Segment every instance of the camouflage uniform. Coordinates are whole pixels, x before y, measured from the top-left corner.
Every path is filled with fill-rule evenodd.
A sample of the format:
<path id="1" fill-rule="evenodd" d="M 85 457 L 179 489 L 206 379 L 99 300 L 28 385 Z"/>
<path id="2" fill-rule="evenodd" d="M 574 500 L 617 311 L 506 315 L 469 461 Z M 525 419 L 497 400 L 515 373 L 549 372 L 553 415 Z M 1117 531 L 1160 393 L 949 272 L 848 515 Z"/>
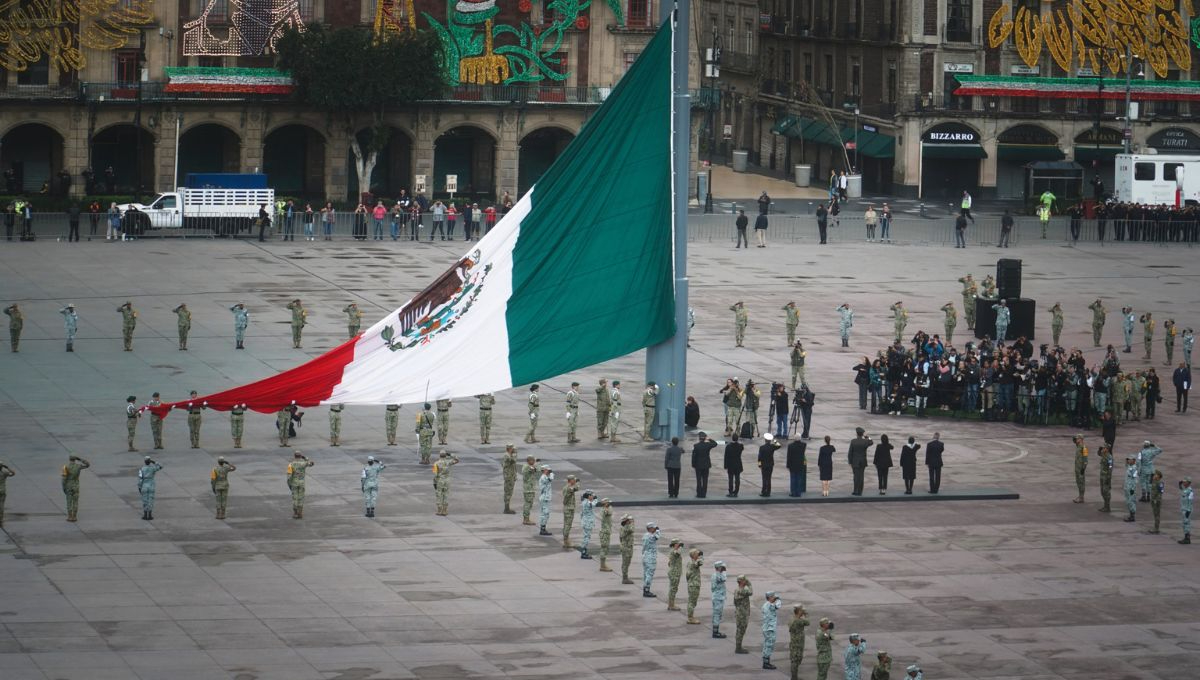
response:
<path id="1" fill-rule="evenodd" d="M 608 434 L 607 425 L 610 406 L 610 397 L 606 380 L 600 379 L 598 387 L 595 389 L 596 399 L 596 410 L 598 438 L 603 439 L 607 438 Z"/>
<path id="2" fill-rule="evenodd" d="M 504 455 L 501 460 L 501 468 L 503 479 L 503 514 L 515 514 L 510 505 L 515 484 L 517 472 L 517 464 L 516 451 L 514 447 L 508 446 Z"/>
<path id="3" fill-rule="evenodd" d="M 730 307 L 730 311 L 735 312 L 735 341 L 737 347 L 743 347 L 743 342 L 746 328 L 748 324 L 748 312 L 741 301 Z"/>
<path id="4" fill-rule="evenodd" d="M 610 549 L 612 530 L 612 517 L 613 515 L 609 499 L 601 499 L 600 503 L 602 507 L 600 527 L 598 540 L 600 552 L 600 571 L 611 571 L 611 568 L 607 566 L 607 559 Z"/>
<path id="5" fill-rule="evenodd" d="M 379 473 L 387 467 L 371 455 L 362 471 L 360 481 L 360 487 L 364 496 L 365 516 L 374 518 L 378 495 L 379 481 Z"/>
<path id="6" fill-rule="evenodd" d="M 230 464 L 223 458 L 218 458 L 218 465 L 213 468 L 210 477 L 210 485 L 215 497 L 216 505 L 216 519 L 225 519 L 229 487 L 228 474 L 237 469 L 234 465 Z"/>
<path id="7" fill-rule="evenodd" d="M 531 456 L 527 459 L 527 463 L 522 469 L 523 497 L 523 525 L 533 525 L 531 518 L 531 512 L 537 490 L 538 482 L 540 474 L 535 464 L 535 459 Z"/>
<path id="8" fill-rule="evenodd" d="M 231 433 L 233 441 L 234 448 L 242 448 L 242 439 L 244 431 L 244 424 L 246 407 L 243 403 L 242 405 L 236 405 L 231 409 L 230 414 Z"/>
<path id="9" fill-rule="evenodd" d="M 619 443 L 618 434 L 618 430 L 620 419 L 621 404 L 620 381 L 613 381 L 613 388 L 608 397 L 609 411 L 607 421 L 609 429 L 609 439 L 610 443 Z"/>
<path id="10" fill-rule="evenodd" d="M 948 302 L 941 308 L 945 316 L 944 320 L 945 342 L 947 345 L 952 344 L 954 331 L 957 325 L 957 313 L 956 309 L 952 303 Z"/>
<path id="11" fill-rule="evenodd" d="M 567 443 L 577 443 L 580 441 L 576 435 L 578 415 L 580 404 L 580 399 L 578 391 L 579 383 L 572 383 L 571 388 L 566 395 Z"/>
<path id="12" fill-rule="evenodd" d="M 585 491 L 581 503 L 581 519 L 582 539 L 580 545 L 581 559 L 591 559 L 588 549 L 591 538 L 595 525 L 595 507 L 597 504 L 594 494 L 590 491 Z"/>
<path id="13" fill-rule="evenodd" d="M 701 622 L 694 616 L 699 597 L 701 582 L 700 568 L 703 564 L 702 553 L 694 548 L 689 554 L 691 558 L 687 566 L 686 574 L 687 592 L 687 623 L 696 625 Z"/>
<path id="14" fill-rule="evenodd" d="M 1152 356 L 1152 348 L 1155 325 L 1155 322 L 1148 311 L 1143 317 L 1144 344 L 1145 350 L 1145 360 L 1151 360 Z"/>
<path id="15" fill-rule="evenodd" d="M 789 303 L 782 308 L 786 314 L 786 325 L 787 345 L 790 346 L 794 345 L 796 332 L 799 321 L 799 313 L 793 301 Z"/>
<path id="16" fill-rule="evenodd" d="M 889 308 L 894 314 L 894 334 L 895 342 L 901 342 L 908 320 L 908 312 L 903 307 L 902 302 L 897 302 Z"/>
<path id="17" fill-rule="evenodd" d="M 82 470 L 91 467 L 89 462 L 76 456 L 70 456 L 68 464 L 64 465 L 61 472 L 62 480 L 62 488 L 66 499 L 67 521 L 73 522 L 77 520 L 78 505 L 80 492 L 80 481 L 79 477 Z"/>
<path id="18" fill-rule="evenodd" d="M 1075 481 L 1077 486 L 1078 495 L 1074 502 L 1082 504 L 1085 492 L 1086 472 L 1089 452 L 1087 448 L 1084 444 L 1081 436 L 1075 437 L 1076 449 L 1074 464 Z"/>
<path id="19" fill-rule="evenodd" d="M 726 599 L 726 586 L 727 576 L 724 562 L 718 561 L 713 564 L 715 570 L 711 578 L 712 624 L 713 638 L 722 638 L 727 637 L 718 631 L 723 615 L 723 610 Z"/>
<path id="20" fill-rule="evenodd" d="M 671 540 L 668 556 L 668 565 L 667 574 L 668 578 L 667 607 L 668 611 L 677 611 L 676 598 L 682 576 L 682 552 L 683 542 L 678 540 Z"/>
<path id="21" fill-rule="evenodd" d="M 385 431 L 387 444 L 390 446 L 396 445 L 396 435 L 398 427 L 400 405 L 396 404 L 387 404 L 385 412 Z"/>
<path id="22" fill-rule="evenodd" d="M 1063 311 L 1060 304 L 1056 302 L 1049 310 L 1052 315 L 1051 326 L 1053 342 L 1054 346 L 1059 346 L 1059 342 L 1064 320 Z"/>
<path id="23" fill-rule="evenodd" d="M 435 417 L 429 407 L 430 405 L 426 403 L 423 412 L 417 415 L 415 431 L 418 435 L 419 451 L 421 464 L 430 464 L 432 452 L 432 444 L 434 431 Z"/>
<path id="24" fill-rule="evenodd" d="M 438 460 L 433 466 L 435 490 L 436 494 L 437 515 L 448 516 L 448 497 L 450 485 L 451 468 L 460 461 L 443 450 Z"/>
<path id="25" fill-rule="evenodd" d="M 629 577 L 629 569 L 633 555 L 634 543 L 634 531 L 632 519 L 629 515 L 624 515 L 622 522 L 619 536 L 620 548 L 622 563 L 621 569 L 622 579 L 622 584 L 633 584 L 633 582 Z M 629 517 L 628 521 L 624 520 Z"/>
<path id="26" fill-rule="evenodd" d="M 184 303 L 173 309 L 177 316 L 177 325 L 179 345 L 179 350 L 187 350 L 187 343 L 191 325 L 191 313 Z"/>
<path id="27" fill-rule="evenodd" d="M 156 491 L 155 474 L 164 467 L 146 456 L 144 465 L 139 469 L 137 477 L 137 484 L 141 499 L 143 510 L 143 520 L 152 520 Z"/>
<path id="28" fill-rule="evenodd" d="M 1101 347 L 1101 338 L 1106 319 L 1106 310 L 1100 300 L 1097 300 L 1088 306 L 1093 312 L 1092 328 L 1095 347 Z"/>
<path id="29" fill-rule="evenodd" d="M 1100 481 L 1099 479 L 1100 493 L 1104 503 L 1101 512 L 1110 512 L 1110 507 L 1112 476 L 1114 465 L 1114 459 L 1110 447 L 1106 445 L 1100 447 L 1099 451 Z"/>
<path id="30" fill-rule="evenodd" d="M 362 313 L 354 302 L 342 309 L 343 313 L 347 314 L 348 330 L 348 337 L 353 338 L 358 335 L 361 325 Z"/>
<path id="31" fill-rule="evenodd" d="M 345 407 L 341 404 L 334 404 L 330 406 L 329 414 L 330 422 L 330 445 L 335 447 L 340 446 L 340 433 L 342 421 L 342 412 Z"/>
<path id="32" fill-rule="evenodd" d="M 817 655 L 817 680 L 827 680 L 828 673 L 832 660 L 832 644 L 833 636 L 832 631 L 826 628 L 820 628 L 815 635 Z M 821 623 L 825 624 L 829 623 L 828 619 L 822 619 Z"/>
<path id="33" fill-rule="evenodd" d="M 790 674 L 791 680 L 797 680 L 800 665 L 803 660 L 806 642 L 805 629 L 810 623 L 803 609 L 799 608 L 794 611 L 795 616 L 789 624 L 789 640 Z"/>
<path id="34" fill-rule="evenodd" d="M 446 445 L 449 431 L 449 411 L 453 402 L 449 399 L 440 399 L 436 401 L 437 417 L 437 434 L 440 445 Z"/>
<path id="35" fill-rule="evenodd" d="M 151 410 L 149 417 L 154 449 L 163 449 L 163 444 L 162 434 L 163 432 L 163 419 Z M 161 406 L 161 400 L 156 392 L 147 405 L 148 408 Z"/>
<path id="36" fill-rule="evenodd" d="M 134 447 L 135 441 L 137 423 L 141 416 L 142 411 L 134 405 L 135 398 L 131 396 L 127 399 L 126 415 L 128 452 L 134 452 L 138 450 Z"/>
<path id="37" fill-rule="evenodd" d="M 277 428 L 280 448 L 288 446 L 292 412 L 290 407 L 286 407 L 277 412 Z"/>
<path id="38" fill-rule="evenodd" d="M 1156 534 L 1160 533 L 1160 525 L 1162 501 L 1165 485 L 1161 479 L 1161 474 L 1156 471 L 1151 484 L 1150 504 L 1154 522 L 1153 529 L 1148 533 Z"/>
<path id="39" fill-rule="evenodd" d="M 6 488 L 7 478 L 15 476 L 15 472 L 5 464 L 0 461 L 0 527 L 3 526 L 5 502 L 6 502 Z"/>
<path id="40" fill-rule="evenodd" d="M 553 474 L 548 465 L 542 465 L 538 482 L 539 519 L 538 523 L 540 528 L 539 535 L 551 535 L 546 528 L 549 519 L 551 506 Z"/>
<path id="41" fill-rule="evenodd" d="M 207 408 L 206 403 L 197 403 L 194 401 L 189 401 L 186 406 L 187 414 L 188 412 L 187 421 L 189 430 L 190 444 L 190 448 L 199 448 L 199 438 L 202 419 L 201 415 L 203 409 Z M 191 395 L 193 400 L 197 397 L 193 391 Z"/>
<path id="42" fill-rule="evenodd" d="M 490 393 L 477 396 L 479 404 L 480 442 L 482 444 L 490 443 L 490 431 L 492 424 L 492 413 L 495 402 L 495 397 Z"/>
<path id="43" fill-rule="evenodd" d="M 291 491 L 294 519 L 301 519 L 303 515 L 303 509 L 305 497 L 306 477 L 307 468 L 312 467 L 315 463 L 296 452 L 292 463 L 287 466 L 287 480 L 288 486 Z"/>
<path id="44" fill-rule="evenodd" d="M 647 441 L 651 440 L 651 432 L 656 412 L 656 408 L 657 386 L 651 381 L 648 385 L 642 396 L 642 403 L 644 418 L 643 441 Z"/>
<path id="45" fill-rule="evenodd" d="M 976 317 L 975 308 L 975 302 L 978 291 L 978 286 L 971 275 L 968 274 L 958 280 L 963 285 L 962 294 L 964 313 L 967 323 L 968 329 L 974 329 Z"/>
<path id="46" fill-rule="evenodd" d="M 572 530 L 574 517 L 576 509 L 576 496 L 580 489 L 577 483 L 577 478 L 573 475 L 567 476 L 567 482 L 562 491 L 563 527 L 562 533 L 563 539 L 563 549 L 569 549 L 573 547 L 570 543 L 570 534 Z"/>
<path id="47" fill-rule="evenodd" d="M 736 625 L 735 634 L 735 652 L 742 654 L 748 653 L 743 646 L 743 640 L 747 628 L 750 611 L 750 599 L 753 594 L 752 586 L 748 578 L 744 576 L 738 576 L 739 582 L 734 594 L 735 620 Z"/>
<path id="48" fill-rule="evenodd" d="M 301 348 L 302 331 L 306 323 L 307 312 L 298 298 L 289 303 L 286 308 L 291 311 L 291 324 L 293 348 Z"/>
<path id="49" fill-rule="evenodd" d="M 19 352 L 20 337 L 23 329 L 23 315 L 18 305 L 13 304 L 3 310 L 10 318 L 9 324 L 11 352 Z"/>
<path id="50" fill-rule="evenodd" d="M 133 334 L 136 327 L 138 313 L 132 307 L 131 303 L 127 302 L 116 310 L 122 314 L 122 323 L 123 347 L 124 351 L 132 351 L 132 346 Z"/>

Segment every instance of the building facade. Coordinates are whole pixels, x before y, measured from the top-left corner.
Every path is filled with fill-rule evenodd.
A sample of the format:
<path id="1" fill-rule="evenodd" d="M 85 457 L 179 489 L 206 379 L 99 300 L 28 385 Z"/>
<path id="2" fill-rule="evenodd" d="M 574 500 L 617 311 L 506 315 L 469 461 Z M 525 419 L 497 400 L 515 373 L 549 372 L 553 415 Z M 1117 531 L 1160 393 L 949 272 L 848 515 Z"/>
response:
<path id="1" fill-rule="evenodd" d="M 348 131 L 324 114 L 291 102 L 283 85 L 271 82 L 272 46 L 285 29 L 320 23 L 335 27 L 360 26 L 378 31 L 432 30 L 443 40 L 447 89 L 444 98 L 414 104 L 383 115 L 391 134 L 373 173 L 371 191 L 386 197 L 424 183 L 424 194 L 445 193 L 447 175 L 457 176 L 458 193 L 485 200 L 526 190 L 569 142 L 638 55 L 657 27 L 659 7 L 650 0 L 562 4 L 517 0 L 448 3 L 426 0 L 124 0 L 120 3 L 88 3 L 66 0 L 55 14 L 41 12 L 46 3 L 19 0 L 0 13 L 0 95 L 0 166 L 6 173 L 8 193 L 68 190 L 80 196 L 89 168 L 96 178 L 96 193 L 168 190 L 194 172 L 265 172 L 278 194 L 316 201 L 347 201 L 360 195 Z"/>
<path id="2" fill-rule="evenodd" d="M 718 125 L 734 125 L 737 146 L 762 168 L 790 175 L 795 164 L 811 165 L 815 184 L 823 184 L 829 172 L 856 166 L 862 173 L 865 191 L 950 201 L 967 189 L 977 196 L 1013 199 L 1027 196 L 1032 163 L 1078 163 L 1087 182 L 1097 175 L 1111 188 L 1114 155 L 1124 147 L 1126 73 L 1138 110 L 1129 131 L 1131 150 L 1200 151 L 1194 118 L 1200 113 L 1200 66 L 1190 29 L 1192 2 L 1153 3 L 1137 30 L 1149 54 L 1124 59 L 1125 40 L 1081 37 L 1065 3 L 1051 0 L 767 0 L 760 0 L 757 41 L 754 54 L 739 58 L 739 69 L 723 62 L 720 89 L 742 92 L 741 108 L 723 109 Z M 1133 12 L 1144 3 L 1115 0 L 1106 4 Z M 730 1 L 711 1 L 709 14 L 723 15 Z"/>

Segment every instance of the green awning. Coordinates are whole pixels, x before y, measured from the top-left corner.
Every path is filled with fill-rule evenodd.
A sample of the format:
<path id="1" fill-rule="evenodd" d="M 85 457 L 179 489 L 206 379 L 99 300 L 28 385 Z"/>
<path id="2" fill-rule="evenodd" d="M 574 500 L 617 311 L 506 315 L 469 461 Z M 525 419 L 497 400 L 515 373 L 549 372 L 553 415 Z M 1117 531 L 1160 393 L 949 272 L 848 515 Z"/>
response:
<path id="1" fill-rule="evenodd" d="M 787 116 L 779 120 L 778 120 L 771 130 L 773 134 L 787 134 L 790 129 L 798 123 L 799 123 L 801 119 L 795 116 Z"/>
<path id="2" fill-rule="evenodd" d="M 1079 163 L 1096 161 L 1103 162 L 1112 162 L 1116 155 L 1123 152 L 1123 146 L 1115 146 L 1101 145 L 1098 147 L 1094 145 L 1084 146 L 1074 146 L 1074 160 Z"/>
<path id="3" fill-rule="evenodd" d="M 858 155 L 879 159 L 895 158 L 895 140 L 893 136 L 875 132 L 860 130 L 857 135 Z M 850 127 L 845 127 L 840 130 L 843 138 L 846 142 L 855 140 L 855 130 Z"/>
<path id="4" fill-rule="evenodd" d="M 998 144 L 997 155 L 998 160 L 1027 162 L 1032 161 L 1059 161 L 1065 159 L 1065 153 L 1055 145 L 1002 144 Z"/>
<path id="5" fill-rule="evenodd" d="M 923 148 L 923 154 L 925 159 L 983 159 L 988 157 L 986 151 L 978 144 L 934 144 L 924 143 Z"/>
<path id="6" fill-rule="evenodd" d="M 805 124 L 803 129 L 801 135 L 805 140 L 837 147 L 842 146 L 843 142 L 840 136 L 840 131 L 836 131 L 824 122 L 808 119 L 804 119 Z"/>

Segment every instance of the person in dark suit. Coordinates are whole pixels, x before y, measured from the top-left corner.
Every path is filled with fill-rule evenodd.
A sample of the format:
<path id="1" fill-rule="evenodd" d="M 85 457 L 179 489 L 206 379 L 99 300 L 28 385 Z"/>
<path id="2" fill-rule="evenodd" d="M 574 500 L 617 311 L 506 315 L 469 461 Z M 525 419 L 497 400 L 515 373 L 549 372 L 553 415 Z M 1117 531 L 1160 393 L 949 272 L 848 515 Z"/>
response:
<path id="1" fill-rule="evenodd" d="M 786 457 L 786 464 L 790 477 L 789 497 L 801 497 L 803 492 L 806 472 L 806 452 L 807 442 L 796 440 L 789 444 Z"/>
<path id="2" fill-rule="evenodd" d="M 802 431 L 800 438 L 806 440 L 810 438 L 809 432 L 811 423 L 812 411 L 815 401 L 815 393 L 812 392 L 807 384 L 802 384 L 799 390 L 795 395 L 794 405 L 799 408 L 802 421 Z"/>
<path id="3" fill-rule="evenodd" d="M 726 446 L 724 453 L 724 465 L 728 478 L 728 492 L 726 497 L 737 498 L 740 490 L 740 476 L 743 470 L 742 454 L 745 448 L 738 440 L 738 436 L 735 432 L 731 437 L 731 441 Z"/>
<path id="4" fill-rule="evenodd" d="M 679 491 L 681 472 L 681 461 L 683 453 L 683 449 L 678 445 L 680 440 L 676 437 L 672 437 L 670 446 L 666 448 L 664 466 L 667 472 L 668 488 L 668 494 L 669 498 L 677 498 Z"/>
<path id="5" fill-rule="evenodd" d="M 760 468 L 762 479 L 762 489 L 760 496 L 765 497 L 769 497 L 771 493 L 771 482 L 773 473 L 774 461 L 774 453 L 781 446 L 771 433 L 766 433 L 764 436 L 764 444 L 760 446 L 758 454 L 758 464 Z"/>
<path id="6" fill-rule="evenodd" d="M 888 436 L 885 434 L 881 435 L 880 442 L 874 450 L 873 463 L 877 470 L 879 494 L 886 495 L 888 477 L 890 468 L 893 467 L 893 459 L 891 453 L 893 446 L 889 443 Z"/>
<path id="7" fill-rule="evenodd" d="M 862 496 L 865 477 L 865 469 L 867 465 L 867 451 L 872 442 L 865 434 L 864 428 L 856 428 L 856 438 L 849 443 L 847 460 L 852 469 L 853 481 L 852 496 Z"/>
<path id="8" fill-rule="evenodd" d="M 911 495 L 916 477 L 917 463 L 917 454 L 921 447 L 920 443 L 916 443 L 915 438 L 910 436 L 907 443 L 902 448 L 899 462 L 902 472 L 902 476 L 905 486 L 905 495 Z"/>
<path id="9" fill-rule="evenodd" d="M 944 445 L 940 440 L 940 433 L 935 432 L 933 436 L 933 440 L 927 445 L 925 463 L 929 470 L 930 485 L 929 490 L 931 494 L 936 494 L 939 492 L 943 462 Z"/>
<path id="10" fill-rule="evenodd" d="M 818 460 L 819 476 L 822 486 L 822 496 L 829 496 L 831 481 L 833 477 L 833 455 L 837 449 L 832 445 L 830 436 L 825 436 L 824 439 L 825 444 L 819 449 Z"/>
<path id="11" fill-rule="evenodd" d="M 706 433 L 700 432 L 698 436 L 699 440 L 693 447 L 691 463 L 696 475 L 696 498 L 706 498 L 709 471 L 711 467 L 710 451 L 717 446 L 716 442 L 708 439 Z"/>
<path id="12" fill-rule="evenodd" d="M 1176 413 L 1185 413 L 1187 409 L 1188 395 L 1191 384 L 1191 375 L 1186 363 L 1181 362 L 1175 370 L 1172 377 L 1176 392 Z"/>

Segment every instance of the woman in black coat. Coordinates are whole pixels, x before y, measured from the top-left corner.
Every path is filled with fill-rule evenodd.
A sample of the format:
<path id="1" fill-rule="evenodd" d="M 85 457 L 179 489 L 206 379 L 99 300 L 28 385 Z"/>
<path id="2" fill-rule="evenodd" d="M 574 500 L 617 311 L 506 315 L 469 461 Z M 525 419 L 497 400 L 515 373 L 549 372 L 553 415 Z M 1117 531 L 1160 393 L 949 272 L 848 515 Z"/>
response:
<path id="1" fill-rule="evenodd" d="M 917 453 L 920 449 L 922 445 L 915 443 L 915 438 L 910 436 L 907 444 L 902 447 L 902 451 L 900 457 L 900 466 L 902 470 L 902 476 L 905 486 L 905 495 L 911 495 L 916 476 L 917 464 Z"/>
<path id="2" fill-rule="evenodd" d="M 885 495 L 886 493 L 889 470 L 893 465 L 893 461 L 891 453 L 893 446 L 889 444 L 888 436 L 885 434 L 880 436 L 880 442 L 876 447 L 874 453 L 873 463 L 877 470 L 879 490 L 879 495 Z"/>
<path id="3" fill-rule="evenodd" d="M 693 396 L 688 396 L 686 400 L 684 417 L 685 421 L 685 427 L 693 429 L 697 427 L 700 419 L 700 412 L 698 404 Z"/>
<path id="4" fill-rule="evenodd" d="M 830 436 L 825 436 L 824 439 L 825 444 L 819 449 L 818 460 L 819 475 L 822 486 L 822 496 L 829 496 L 830 489 L 830 485 L 833 475 L 833 455 L 837 449 L 832 445 Z"/>

